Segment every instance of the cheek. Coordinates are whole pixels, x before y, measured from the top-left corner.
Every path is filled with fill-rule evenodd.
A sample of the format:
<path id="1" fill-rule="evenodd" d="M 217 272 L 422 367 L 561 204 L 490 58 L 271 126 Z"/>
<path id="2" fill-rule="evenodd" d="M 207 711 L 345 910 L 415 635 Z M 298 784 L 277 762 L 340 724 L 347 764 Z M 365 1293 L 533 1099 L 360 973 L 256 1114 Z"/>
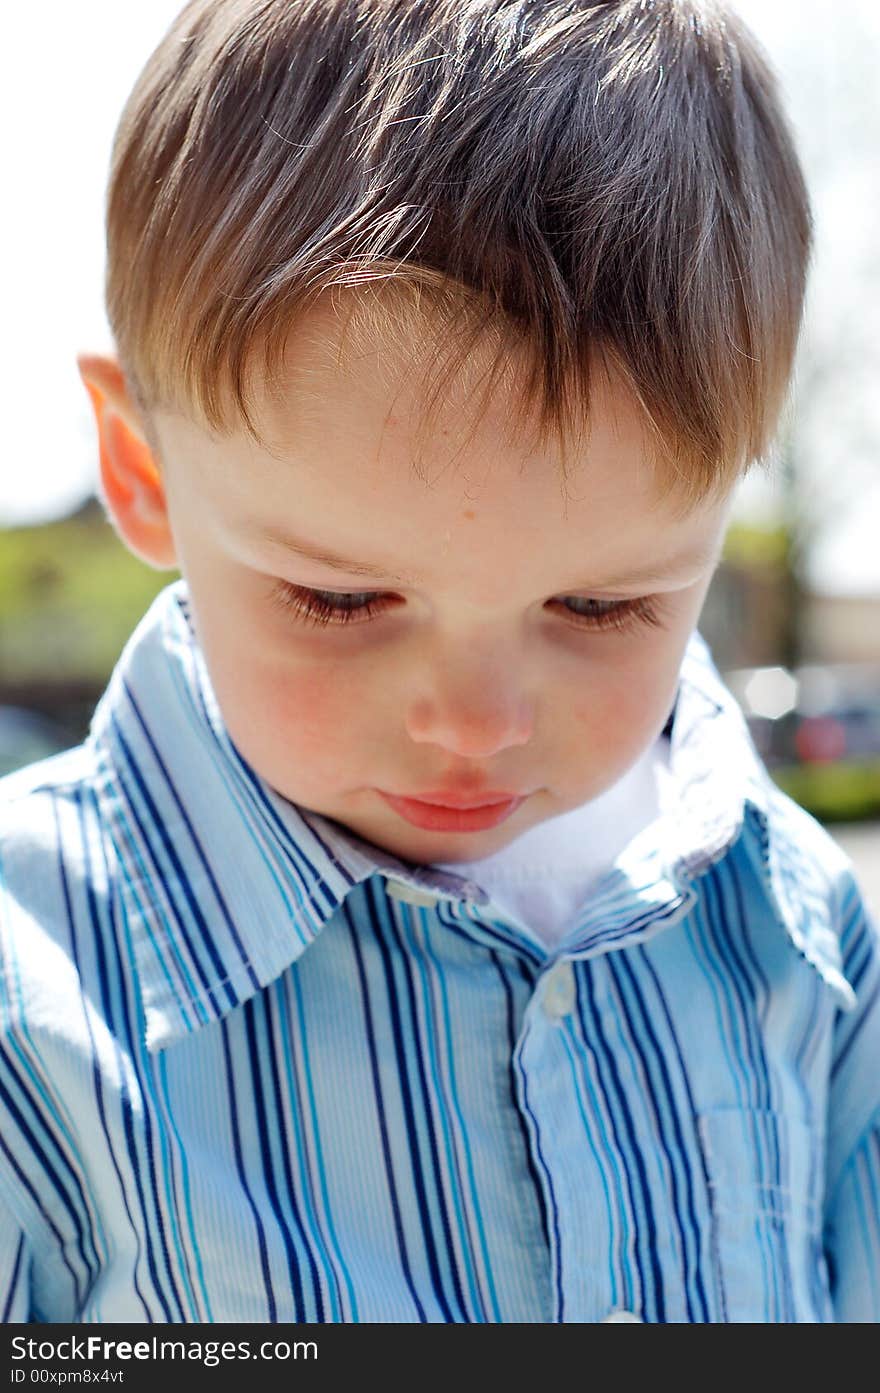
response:
<path id="1" fill-rule="evenodd" d="M 610 688 L 600 690 L 594 689 L 577 701 L 572 712 L 575 724 L 589 733 L 591 748 L 595 749 L 598 745 L 609 750 L 623 742 L 635 742 L 646 730 L 649 724 L 644 701 L 640 702 L 635 694 L 627 688 L 616 692 Z"/>
<path id="2" fill-rule="evenodd" d="M 288 669 L 282 672 L 268 671 L 251 683 L 253 705 L 268 728 L 299 748 L 331 748 L 350 741 L 363 722 L 364 704 L 359 695 L 359 685 L 348 678 L 339 665 L 320 664 Z"/>
<path id="3" fill-rule="evenodd" d="M 598 663 L 578 689 L 578 696 L 572 707 L 572 716 L 577 725 L 587 729 L 595 746 L 597 733 L 601 733 L 601 741 L 610 753 L 612 748 L 636 749 L 647 742 L 665 722 L 675 697 L 680 655 L 658 650 L 648 658 L 644 656 L 604 663 Z"/>
<path id="4" fill-rule="evenodd" d="M 346 754 L 362 737 L 365 714 L 361 696 L 362 684 L 351 680 L 340 664 L 323 662 L 295 663 L 250 660 L 244 663 L 235 650 L 225 647 L 208 655 L 212 679 L 223 716 L 232 738 L 248 760 L 265 776 L 270 770 L 277 775 L 281 764 L 286 770 L 298 770 L 304 775 L 318 763 L 322 768 L 346 758 Z"/>

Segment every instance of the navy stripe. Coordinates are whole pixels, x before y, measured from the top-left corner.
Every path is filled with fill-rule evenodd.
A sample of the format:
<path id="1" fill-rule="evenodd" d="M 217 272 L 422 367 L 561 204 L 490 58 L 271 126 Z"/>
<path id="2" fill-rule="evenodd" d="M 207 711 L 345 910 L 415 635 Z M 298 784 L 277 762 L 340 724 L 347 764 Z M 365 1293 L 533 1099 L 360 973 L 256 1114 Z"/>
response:
<path id="1" fill-rule="evenodd" d="M 387 913 L 388 905 L 387 899 L 383 908 L 376 904 L 377 919 L 381 919 L 383 932 L 396 946 L 394 958 L 400 966 L 399 973 L 405 985 L 409 1019 L 408 1037 L 412 1043 L 412 1054 L 416 1065 L 419 1109 L 424 1119 L 428 1136 L 430 1163 L 430 1174 L 433 1178 L 435 1201 L 439 1213 L 458 1318 L 462 1322 L 470 1322 L 473 1318 L 468 1309 L 460 1278 L 443 1182 L 443 1167 L 438 1146 L 434 1115 L 435 1107 L 443 1107 L 442 1100 L 433 1096 L 424 1057 L 424 1044 L 419 1022 L 412 966 L 401 935 L 396 926 L 392 915 Z M 391 978 L 391 954 L 387 951 L 382 953 L 390 989 L 394 992 L 394 983 Z"/>
<path id="2" fill-rule="evenodd" d="M 753 991 L 759 1038 L 763 1040 L 767 1034 L 767 1015 L 770 998 L 769 984 L 756 953 L 749 930 L 749 917 L 744 898 L 744 886 L 735 872 L 735 863 L 731 862 L 719 873 L 719 881 L 723 879 L 727 895 L 732 897 L 736 906 L 735 916 L 729 916 L 729 921 L 741 925 L 743 953 L 743 976 L 750 984 L 757 983 L 759 990 Z M 786 1322 L 794 1321 L 795 1304 L 785 1221 L 785 1206 L 788 1198 L 783 1194 L 782 1165 L 779 1134 L 775 1124 L 768 1128 L 773 1170 L 773 1182 L 765 1197 L 771 1216 L 771 1226 L 776 1242 L 778 1256 L 775 1266 L 783 1275 L 783 1302 L 781 1319 Z M 769 1116 L 773 1108 L 773 1081 L 766 1066 L 767 1099 L 766 1108 Z M 767 1058 L 763 1048 L 761 1053 L 762 1063 Z"/>
<path id="3" fill-rule="evenodd" d="M 878 980 L 867 998 L 860 1003 L 860 1012 L 848 1033 L 836 1056 L 831 1069 L 831 1080 L 835 1080 L 839 1072 L 847 1061 L 852 1050 L 859 1040 L 861 1034 L 869 1024 L 876 1026 L 876 1007 L 880 998 L 880 980 Z"/>
<path id="4" fill-rule="evenodd" d="M 272 1160 L 268 1121 L 264 1099 L 269 1095 L 264 1086 L 256 1037 L 253 1001 L 248 1001 L 243 1007 L 248 1056 L 251 1078 L 249 1095 L 252 1099 L 258 1134 L 260 1158 L 270 1206 L 283 1241 L 294 1304 L 296 1322 L 304 1322 L 307 1316 L 296 1248 L 280 1202 Z"/>
<path id="5" fill-rule="evenodd" d="M 143 1181 L 143 1169 L 137 1159 L 136 1129 L 133 1122 L 131 1100 L 127 1083 L 120 1081 L 120 1103 L 124 1120 L 125 1138 L 133 1177 L 143 1217 L 147 1220 L 147 1211 Z M 146 1248 L 147 1265 L 166 1320 L 183 1319 L 182 1308 L 177 1302 L 177 1316 L 175 1317 L 162 1289 L 154 1246 L 149 1244 Z M 81 968 L 74 917 L 70 902 L 70 893 L 66 869 L 62 861 L 60 868 L 60 878 L 63 888 L 70 927 L 72 952 L 77 969 Z M 160 1227 L 160 1245 L 166 1268 L 170 1277 L 170 1262 L 164 1235 Z M 94 1039 L 87 1016 L 87 1025 L 94 1059 L 95 1054 Z M 124 1081 L 124 1071 L 119 1078 Z"/>
<path id="6" fill-rule="evenodd" d="M 503 966 L 501 957 L 493 950 L 490 957 L 495 966 L 504 991 L 506 1011 L 507 1041 L 510 1061 L 507 1073 L 511 1114 L 515 1119 L 522 1142 L 522 1154 L 527 1171 L 532 1181 L 536 1198 L 540 1207 L 542 1227 L 549 1246 L 548 1215 L 543 1186 L 532 1154 L 526 1122 L 519 1107 L 516 1084 L 515 1054 L 518 1032 L 515 998 L 508 971 Z M 523 960 L 515 960 L 511 970 L 516 972 L 524 982 L 530 996 L 536 980 Z"/>
<path id="7" fill-rule="evenodd" d="M 219 951 L 208 935 L 207 925 L 182 865 L 168 839 L 164 824 L 150 795 L 140 771 L 123 735 L 119 732 L 119 740 L 128 760 L 128 769 L 140 791 L 152 820 L 152 824 L 163 843 L 170 862 L 177 872 L 177 882 L 185 897 L 187 904 L 207 943 L 208 950 L 218 974 L 223 972 Z M 220 1014 L 221 1008 L 214 994 L 214 990 L 185 922 L 179 913 L 176 900 L 172 897 L 169 901 L 176 924 L 199 979 L 201 986 L 214 1014 Z M 130 811 L 144 846 L 153 847 L 145 824 L 132 802 Z M 228 983 L 226 994 L 229 1006 L 237 1004 L 235 995 Z M 158 865 L 155 869 L 157 881 L 165 885 Z"/>
<path id="8" fill-rule="evenodd" d="M 30 1097 L 26 1081 L 18 1072 L 10 1055 L 4 1047 L 0 1052 L 0 1064 L 4 1065 L 19 1094 L 33 1118 L 33 1126 L 29 1123 L 11 1090 L 0 1074 L 0 1102 L 8 1113 L 3 1133 L 11 1145 L 16 1130 L 20 1133 L 24 1148 L 36 1176 L 49 1182 L 68 1214 L 76 1234 L 76 1247 L 87 1275 L 82 1289 L 87 1289 L 100 1269 L 100 1260 L 90 1232 L 90 1243 L 86 1245 L 86 1231 L 80 1211 L 88 1212 L 81 1180 L 52 1130 L 50 1119 L 37 1101 Z M 57 1159 L 57 1164 L 52 1159 L 34 1129 L 38 1127 Z M 64 1183 L 59 1167 L 69 1175 L 70 1188 Z M 85 1250 L 91 1248 L 91 1255 Z"/>
<path id="9" fill-rule="evenodd" d="M 657 997 L 663 1010 L 666 1027 L 674 1046 L 679 1078 L 687 1095 L 689 1111 L 691 1146 L 689 1153 L 682 1145 L 682 1156 L 693 1155 L 698 1163 L 700 1176 L 703 1183 L 703 1192 L 710 1208 L 711 1218 L 709 1239 L 716 1272 L 720 1279 L 721 1267 L 717 1221 L 714 1210 L 708 1165 L 697 1125 L 697 1110 L 680 1041 L 657 973 L 651 961 L 650 951 L 639 947 L 638 953 L 653 982 Z M 728 1320 L 723 1283 L 719 1280 L 716 1287 L 723 1323 Z M 694 1169 L 693 1164 L 687 1163 L 689 1204 L 693 1205 L 694 1197 L 691 1181 Z M 705 1289 L 702 1282 L 701 1268 L 698 1264 L 697 1272 L 703 1301 L 705 1301 Z M 705 1320 L 711 1319 L 707 1302 Z"/>
<path id="10" fill-rule="evenodd" d="M 552 1173 L 547 1161 L 546 1149 L 541 1140 L 539 1119 L 536 1109 L 536 1103 L 530 1099 L 528 1074 L 522 1069 L 522 1048 L 518 1047 L 514 1056 L 514 1067 L 518 1069 L 521 1082 L 523 1105 L 527 1115 L 531 1120 L 535 1138 L 533 1151 L 535 1168 L 544 1177 L 545 1199 L 543 1210 L 545 1217 L 545 1228 L 552 1245 L 555 1256 L 552 1273 L 555 1312 L 554 1323 L 564 1323 L 566 1311 L 566 1294 L 563 1281 L 562 1260 L 562 1246 L 560 1228 L 560 1213 Z"/>
<path id="11" fill-rule="evenodd" d="M 13 1305 L 18 1288 L 24 1256 L 25 1242 L 23 1232 L 19 1237 L 13 1268 L 2 1312 L 0 1316 L 0 1323 L 6 1324 L 10 1322 Z"/>
<path id="12" fill-rule="evenodd" d="M 292 1152 L 288 1137 L 282 1132 L 281 1159 L 288 1200 L 310 1272 L 314 1305 L 314 1312 L 306 1318 L 322 1323 L 326 1320 L 320 1274 L 310 1238 L 306 1231 L 297 1197 L 297 1189 L 292 1170 Z M 274 1103 L 274 1118 L 278 1120 L 278 1128 L 284 1116 L 284 1108 L 278 1054 L 275 1044 L 275 1033 L 273 1018 L 272 995 L 267 993 L 260 999 L 265 1006 L 266 1026 L 266 1049 L 271 1078 L 271 1096 Z"/>
<path id="13" fill-rule="evenodd" d="M 684 1287 L 689 1320 L 709 1321 L 708 1305 L 699 1262 L 699 1234 L 695 1208 L 690 1164 L 686 1160 L 688 1150 L 685 1144 L 669 1072 L 634 972 L 625 953 L 619 956 L 619 971 L 626 979 L 639 1011 L 639 1029 L 643 1031 L 653 1052 L 652 1059 L 660 1077 L 673 1130 L 674 1141 L 671 1147 L 662 1130 L 662 1111 L 655 1092 L 646 1056 L 639 1050 L 645 1066 L 645 1075 L 661 1130 L 664 1149 L 668 1158 L 672 1193 L 672 1210 L 681 1231 Z M 683 1164 L 686 1210 L 682 1209 L 677 1177 L 676 1156 Z M 684 1232 L 683 1221 L 687 1226 L 697 1251 L 697 1263 L 691 1273 L 687 1238 Z M 691 1298 L 692 1281 L 696 1284 L 700 1312 L 695 1313 Z M 633 1029 L 633 1041 L 637 1050 L 638 1030 Z"/>
<path id="14" fill-rule="evenodd" d="M 241 1189 L 251 1214 L 256 1231 L 261 1271 L 267 1303 L 267 1318 L 270 1323 L 277 1323 L 277 1306 L 271 1278 L 264 1226 L 247 1179 L 241 1142 L 233 1063 L 226 1021 L 221 1021 L 224 1065 L 236 1170 Z"/>
<path id="15" fill-rule="evenodd" d="M 132 1273 L 132 1283 L 145 1318 L 149 1323 L 153 1319 L 139 1281 L 138 1268 L 144 1253 L 139 1231 L 131 1211 L 126 1186 L 108 1125 L 105 1107 L 104 1086 L 94 1047 L 94 1039 L 90 1030 L 96 1104 L 109 1158 L 118 1181 L 120 1194 L 125 1208 L 135 1245 L 136 1257 Z M 93 929 L 101 1004 L 108 1023 L 115 1027 L 102 927 L 99 919 L 94 882 L 89 862 L 88 838 L 84 825 L 84 801 L 77 795 L 86 873 L 86 889 L 90 917 Z M 119 1080 L 124 1079 L 124 1063 L 118 1034 L 112 1034 Z M 78 951 L 73 919 L 71 915 L 71 942 L 74 959 L 78 962 Z M 127 1085 L 121 1084 L 120 1089 L 127 1095 Z M 124 1038 L 131 1040 L 130 1032 Z"/>
<path id="16" fill-rule="evenodd" d="M 604 1060 L 607 1077 L 611 1086 L 608 1096 L 614 1098 L 627 1136 L 628 1148 L 645 1212 L 645 1233 L 634 1249 L 642 1292 L 648 1294 L 641 1252 L 646 1248 L 652 1276 L 654 1303 L 654 1320 L 665 1322 L 665 1306 L 662 1278 L 654 1242 L 657 1228 L 647 1175 L 641 1151 L 636 1140 L 634 1125 L 616 1061 L 602 1029 L 590 973 L 585 973 L 578 979 L 578 1011 L 582 1029 L 586 1024 L 583 1012 L 582 995 L 586 996 L 594 1028 L 589 1032 L 597 1047 L 597 1056 Z M 631 1194 L 634 1180 L 624 1160 L 624 1167 Z M 613 1123 L 615 1138 L 619 1145 L 616 1123 Z"/>
<path id="17" fill-rule="evenodd" d="M 396 1240 L 405 1282 L 421 1322 L 427 1322 L 427 1317 L 414 1284 L 403 1229 L 400 1205 L 394 1171 L 385 1110 L 383 1103 L 373 1020 L 362 952 L 355 927 L 347 913 L 346 920 L 355 956 L 364 1014 L 365 1029 L 373 1080 L 376 1106 L 376 1117 L 380 1128 L 382 1151 L 389 1197 L 392 1207 Z"/>
<path id="18" fill-rule="evenodd" d="M 87 1289 L 68 1258 L 68 1245 L 64 1236 L 53 1220 L 36 1188 L 17 1159 L 4 1134 L 0 1131 L 0 1148 L 8 1163 L 12 1176 L 27 1198 L 37 1209 L 44 1223 L 56 1241 L 61 1262 L 70 1274 L 74 1293 L 74 1315 L 82 1308 Z M 6 1092 L 0 1083 L 0 1102 L 8 1103 Z M 66 1197 L 63 1192 L 58 1191 L 62 1203 L 68 1208 Z M 32 1136 L 24 1129 L 25 1141 L 32 1142 Z M 47 1169 L 46 1174 L 50 1180 L 55 1181 L 54 1173 Z M 35 1149 L 34 1160 L 40 1162 L 40 1154 Z M 65 1313 L 66 1318 L 72 1318 L 69 1313 Z"/>
<path id="19" fill-rule="evenodd" d="M 425 1252 L 433 1290 L 445 1322 L 451 1322 L 453 1318 L 444 1288 L 427 1194 L 426 1177 L 421 1158 L 417 1133 L 416 1108 L 409 1076 L 404 1039 L 405 1032 L 399 1007 L 391 960 L 381 921 L 381 915 L 374 893 L 371 897 L 371 925 L 381 958 L 386 985 L 388 1018 L 391 1028 L 399 1081 L 406 1136 L 411 1165 L 411 1175 L 425 1246 Z M 421 1052 L 418 1038 L 410 1042 L 410 1048 L 418 1062 Z M 430 1118 L 424 1118 L 425 1124 L 430 1127 Z M 436 1147 L 433 1160 L 436 1165 Z"/>
<path id="20" fill-rule="evenodd" d="M 253 987 L 260 985 L 250 965 L 248 952 L 243 943 L 211 865 L 165 762 L 161 756 L 132 691 L 127 688 L 127 694 L 143 734 L 162 773 L 165 784 L 187 828 L 194 851 L 210 883 L 231 939 L 238 951 L 240 963 L 247 972 Z M 222 972 L 224 964 L 195 898 L 187 895 L 215 968 Z M 162 819 L 157 819 L 155 824 L 172 864 L 179 871 L 183 869 L 170 840 L 165 834 Z M 227 984 L 227 996 L 231 1006 L 236 1004 L 236 999 Z M 143 795 L 147 796 L 142 782 L 139 778 Z"/>

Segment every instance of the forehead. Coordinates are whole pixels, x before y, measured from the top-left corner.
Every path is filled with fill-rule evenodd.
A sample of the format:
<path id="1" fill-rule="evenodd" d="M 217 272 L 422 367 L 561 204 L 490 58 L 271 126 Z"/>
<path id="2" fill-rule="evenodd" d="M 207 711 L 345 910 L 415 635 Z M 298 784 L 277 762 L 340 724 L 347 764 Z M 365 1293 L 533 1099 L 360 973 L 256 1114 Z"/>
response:
<path id="1" fill-rule="evenodd" d="M 595 373 L 586 431 L 576 440 L 541 439 L 535 424 L 520 422 L 518 362 L 483 400 L 480 391 L 495 344 L 478 347 L 426 417 L 426 370 L 437 343 L 430 334 L 418 338 L 418 317 L 389 315 L 383 328 L 324 305 L 309 314 L 287 341 L 281 373 L 255 397 L 259 444 L 241 430 L 227 437 L 210 437 L 176 419 L 173 430 L 190 479 L 218 526 L 289 532 L 367 563 L 374 561 L 430 582 L 454 566 L 463 579 L 485 570 L 487 555 L 531 584 L 544 585 L 549 563 L 570 571 L 579 560 L 597 573 L 609 566 L 618 571 L 650 549 L 656 559 L 708 536 L 718 524 L 719 505 L 708 501 L 683 512 L 681 499 L 663 497 L 643 414 L 623 383 L 606 372 Z M 173 467 L 174 442 L 162 451 Z"/>
<path id="2" fill-rule="evenodd" d="M 619 481 L 629 498 L 634 490 L 651 505 L 662 496 L 661 481 L 654 466 L 654 445 L 633 393 L 597 358 L 593 371 L 588 412 L 577 434 L 564 439 L 540 426 L 537 412 L 526 405 L 525 382 L 532 364 L 525 351 L 490 324 L 450 373 L 450 345 L 443 340 L 448 319 L 434 316 L 426 304 L 387 292 L 362 304 L 348 291 L 337 301 L 322 300 L 287 337 L 280 373 L 256 384 L 258 428 L 262 443 L 281 462 L 301 455 L 303 443 L 318 436 L 337 447 L 322 463 L 325 473 L 350 461 L 354 465 L 352 485 L 407 472 L 433 486 L 440 478 L 474 489 L 483 473 L 515 473 L 525 479 L 534 463 L 539 485 L 569 476 L 574 484 L 599 483 L 603 465 L 612 451 L 622 466 L 608 472 L 607 486 Z M 353 461 L 347 445 L 356 447 Z M 683 497 L 671 505 L 683 508 Z"/>

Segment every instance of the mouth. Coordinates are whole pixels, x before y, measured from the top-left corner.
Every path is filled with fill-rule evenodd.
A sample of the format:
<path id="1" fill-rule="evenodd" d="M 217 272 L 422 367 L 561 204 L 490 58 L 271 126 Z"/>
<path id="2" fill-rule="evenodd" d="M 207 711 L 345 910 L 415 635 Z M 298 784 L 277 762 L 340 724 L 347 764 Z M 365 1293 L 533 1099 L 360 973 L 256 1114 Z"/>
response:
<path id="1" fill-rule="evenodd" d="M 377 790 L 388 805 L 410 824 L 424 830 L 459 832 L 471 832 L 483 830 L 499 825 L 510 817 L 529 795 L 519 795 L 491 792 L 478 798 L 439 793 L 423 798 L 400 797 Z"/>

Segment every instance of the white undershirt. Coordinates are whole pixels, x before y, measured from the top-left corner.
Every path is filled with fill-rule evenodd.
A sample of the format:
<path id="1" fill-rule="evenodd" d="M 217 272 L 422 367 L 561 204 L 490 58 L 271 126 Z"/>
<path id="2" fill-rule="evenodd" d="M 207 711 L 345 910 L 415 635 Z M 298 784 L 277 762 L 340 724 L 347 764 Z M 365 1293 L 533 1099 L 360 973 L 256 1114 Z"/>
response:
<path id="1" fill-rule="evenodd" d="M 473 880 L 483 887 L 498 908 L 527 926 L 539 940 L 553 947 L 563 936 L 595 886 L 635 836 L 659 817 L 666 806 L 669 783 L 669 739 L 663 734 L 615 785 L 594 799 L 556 817 L 540 822 L 495 854 L 474 862 L 436 863 L 444 869 Z"/>

